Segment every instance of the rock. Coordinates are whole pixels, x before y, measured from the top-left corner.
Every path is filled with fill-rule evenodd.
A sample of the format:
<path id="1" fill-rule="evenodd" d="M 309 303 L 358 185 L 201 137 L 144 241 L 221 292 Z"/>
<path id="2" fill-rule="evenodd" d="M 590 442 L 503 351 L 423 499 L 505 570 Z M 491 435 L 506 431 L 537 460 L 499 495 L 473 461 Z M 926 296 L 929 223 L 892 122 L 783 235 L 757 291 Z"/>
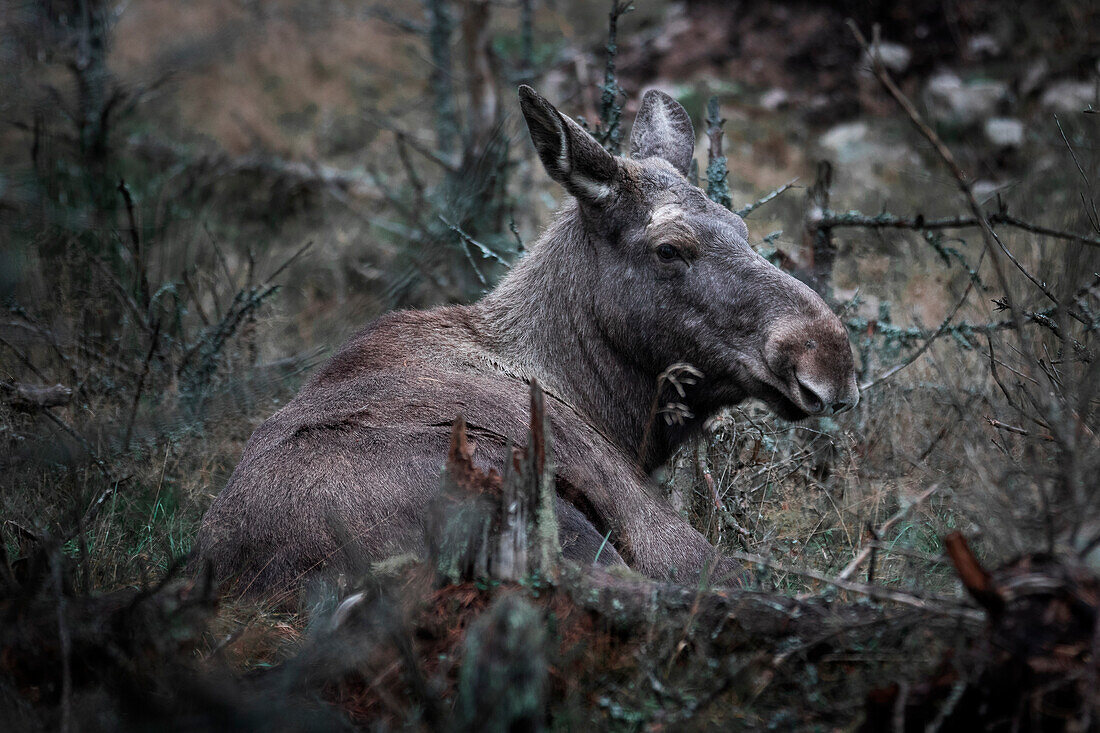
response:
<path id="1" fill-rule="evenodd" d="M 887 70 L 895 74 L 901 74 L 905 72 L 912 60 L 912 52 L 905 46 L 897 43 L 885 42 L 880 42 L 874 50 Z M 865 52 L 863 59 L 861 69 L 866 72 L 870 72 L 870 60 Z"/>
<path id="2" fill-rule="evenodd" d="M 994 80 L 973 81 L 965 83 L 954 73 L 947 71 L 936 73 L 928 82 L 924 93 L 925 101 L 932 119 L 939 124 L 955 127 L 972 127 L 995 114 L 998 108 L 1008 97 L 1008 87 L 1006 83 Z"/>
<path id="3" fill-rule="evenodd" d="M 787 92 L 780 88 L 776 87 L 769 90 L 762 95 L 759 102 L 760 106 L 766 110 L 773 111 L 786 107 L 789 103 L 789 96 Z"/>
<path id="4" fill-rule="evenodd" d="M 819 144 L 833 162 L 845 169 L 855 178 L 870 186 L 878 185 L 882 176 L 906 167 L 919 164 L 919 157 L 907 146 L 883 129 L 870 126 L 866 120 L 838 124 L 819 137 Z"/>
<path id="5" fill-rule="evenodd" d="M 693 28 L 692 21 L 683 11 L 683 7 L 673 5 L 661 26 L 661 32 L 653 39 L 653 51 L 664 54 L 673 51 L 682 38 L 689 35 Z"/>
<path id="6" fill-rule="evenodd" d="M 993 58 L 1001 55 L 1002 51 L 1001 44 L 990 34 L 979 34 L 970 38 L 967 44 L 967 50 L 969 55 L 975 58 Z"/>
<path id="7" fill-rule="evenodd" d="M 840 158 L 848 157 L 844 153 L 853 147 L 865 141 L 869 130 L 868 123 L 861 121 L 856 121 L 835 126 L 822 135 L 819 142 L 824 147 L 838 154 Z"/>
<path id="8" fill-rule="evenodd" d="M 1017 148 L 1023 145 L 1024 139 L 1024 125 L 1020 120 L 1012 118 L 988 118 L 984 126 L 984 133 L 989 142 L 999 148 Z"/>
<path id="9" fill-rule="evenodd" d="M 972 193 L 979 203 L 983 203 L 991 199 L 1000 191 L 1006 187 L 1004 184 L 989 180 L 983 179 L 975 181 L 972 185 Z"/>
<path id="10" fill-rule="evenodd" d="M 1042 107 L 1052 112 L 1068 114 L 1081 112 L 1090 107 L 1096 108 L 1100 107 L 1100 103 L 1097 99 L 1097 88 L 1093 82 L 1068 80 L 1054 82 L 1042 95 L 1040 101 Z"/>

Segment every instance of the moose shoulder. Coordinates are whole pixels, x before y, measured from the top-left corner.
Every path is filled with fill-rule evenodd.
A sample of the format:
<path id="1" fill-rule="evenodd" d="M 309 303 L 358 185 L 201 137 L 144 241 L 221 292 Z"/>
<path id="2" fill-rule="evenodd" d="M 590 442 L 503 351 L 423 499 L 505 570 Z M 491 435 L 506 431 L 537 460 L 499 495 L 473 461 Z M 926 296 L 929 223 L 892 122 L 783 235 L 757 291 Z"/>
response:
<path id="1" fill-rule="evenodd" d="M 662 92 L 647 92 L 631 134 L 629 159 L 611 156 L 582 129 L 529 87 L 520 87 L 520 103 L 537 153 L 548 174 L 574 197 L 500 285 L 477 304 L 388 314 L 354 337 L 292 400 L 254 433 L 235 472 L 204 518 L 197 541 L 199 558 L 212 564 L 216 576 L 255 592 L 289 590 L 313 573 L 348 571 L 398 553 L 423 551 L 429 504 L 438 487 L 452 422 L 461 413 L 474 446 L 474 461 L 483 468 L 503 467 L 509 443 L 526 441 L 529 381 L 543 385 L 558 468 L 558 510 L 563 554 L 576 560 L 626 564 L 652 577 L 696 578 L 717 551 L 648 486 L 646 476 L 719 409 L 756 396 L 789 420 L 849 407 L 858 400 L 850 348 L 842 324 L 811 289 L 772 266 L 749 247 L 744 221 L 709 200 L 685 178 L 696 145 L 690 118 L 679 104 Z M 703 374 L 681 400 L 694 417 L 674 426 L 650 419 L 660 374 L 677 361 L 691 364 Z M 737 569 L 721 558 L 718 578 Z M 606 535 L 613 547 L 598 552 Z"/>

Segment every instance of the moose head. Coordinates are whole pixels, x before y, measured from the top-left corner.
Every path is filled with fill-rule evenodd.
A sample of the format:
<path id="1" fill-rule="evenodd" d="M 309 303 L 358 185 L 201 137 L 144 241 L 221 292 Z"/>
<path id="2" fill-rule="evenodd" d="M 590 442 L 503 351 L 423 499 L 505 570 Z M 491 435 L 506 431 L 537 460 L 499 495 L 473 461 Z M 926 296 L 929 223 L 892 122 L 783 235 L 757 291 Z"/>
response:
<path id="1" fill-rule="evenodd" d="M 659 432 L 642 462 L 652 468 L 716 410 L 756 397 L 789 421 L 849 409 L 858 401 L 851 350 L 841 321 L 811 288 L 768 262 L 749 245 L 745 221 L 709 199 L 686 178 L 695 148 L 694 130 L 688 114 L 679 103 L 659 90 L 646 93 L 630 136 L 630 158 L 612 156 L 581 127 L 528 86 L 519 87 L 520 103 L 535 149 L 545 170 L 574 197 L 527 256 L 483 303 L 499 325 L 497 345 L 509 367 L 541 379 L 630 451 L 650 440 L 649 431 Z M 660 373 L 678 361 L 690 364 L 704 375 L 679 398 L 690 418 L 683 425 L 654 425 L 652 410 Z"/>

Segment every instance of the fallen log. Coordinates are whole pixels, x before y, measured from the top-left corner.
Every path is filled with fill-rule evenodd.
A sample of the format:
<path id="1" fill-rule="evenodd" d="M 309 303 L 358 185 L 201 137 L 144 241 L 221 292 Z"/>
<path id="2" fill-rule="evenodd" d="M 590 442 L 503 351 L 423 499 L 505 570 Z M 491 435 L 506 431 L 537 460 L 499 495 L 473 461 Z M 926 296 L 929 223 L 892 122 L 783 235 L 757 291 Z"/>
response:
<path id="1" fill-rule="evenodd" d="M 36 385 L 14 382 L 0 382 L 0 389 L 3 393 L 5 401 L 17 410 L 31 412 L 66 405 L 72 400 L 72 389 L 61 384 L 49 385 Z"/>

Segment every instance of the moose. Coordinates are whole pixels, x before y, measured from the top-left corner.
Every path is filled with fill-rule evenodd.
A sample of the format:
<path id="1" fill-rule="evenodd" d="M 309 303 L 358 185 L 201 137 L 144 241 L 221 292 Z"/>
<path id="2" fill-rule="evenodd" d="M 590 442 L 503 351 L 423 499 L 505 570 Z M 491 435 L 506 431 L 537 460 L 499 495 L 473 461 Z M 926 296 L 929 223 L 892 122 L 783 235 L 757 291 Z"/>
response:
<path id="1" fill-rule="evenodd" d="M 696 144 L 690 117 L 679 103 L 659 90 L 646 92 L 631 132 L 628 157 L 613 156 L 580 126 L 528 86 L 519 87 L 519 101 L 535 150 L 546 172 L 571 195 L 544 233 L 495 288 L 474 304 L 389 313 L 353 336 L 292 400 L 254 431 L 231 478 L 204 517 L 197 539 L 196 558 L 212 567 L 214 576 L 254 593 L 290 592 L 317 574 L 349 573 L 396 554 L 425 552 L 428 509 L 438 489 L 455 416 L 463 415 L 477 467 L 501 470 L 513 445 L 526 442 L 530 383 L 542 385 L 555 454 L 557 515 L 562 555 L 577 562 L 627 566 L 652 578 L 691 581 L 709 567 L 714 582 L 735 582 L 741 568 L 718 551 L 652 487 L 648 476 L 719 410 L 756 397 L 788 421 L 849 409 L 858 401 L 852 353 L 843 324 L 815 292 L 753 251 L 743 219 L 710 200 L 687 177 Z M 662 372 L 682 362 L 702 375 L 683 386 L 681 421 L 653 420 Z"/>

